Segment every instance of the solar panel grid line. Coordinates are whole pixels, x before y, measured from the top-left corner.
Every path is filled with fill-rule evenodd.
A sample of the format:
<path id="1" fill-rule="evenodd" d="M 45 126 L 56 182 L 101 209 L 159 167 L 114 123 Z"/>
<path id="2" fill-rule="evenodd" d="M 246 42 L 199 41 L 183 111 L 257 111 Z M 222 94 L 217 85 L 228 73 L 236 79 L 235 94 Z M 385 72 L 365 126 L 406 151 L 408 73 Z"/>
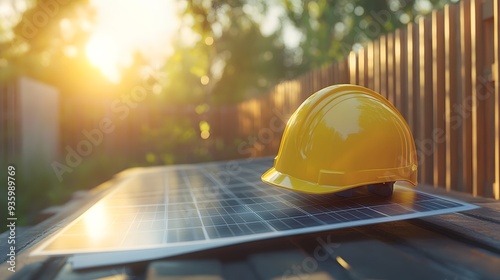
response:
<path id="1" fill-rule="evenodd" d="M 280 198 L 280 202 L 288 206 L 298 210 L 299 211 L 305 214 L 305 216 L 308 216 L 315 220 L 320 224 L 325 224 L 325 223 L 315 217 L 302 209 L 299 208 L 285 200 L 278 196 L 278 198 Z M 251 182 L 247 181 L 247 183 L 257 188 L 253 181 Z"/>
<path id="2" fill-rule="evenodd" d="M 425 205 L 426 205 L 428 209 L 432 210 L 439 209 L 441 208 L 439 203 L 437 203 L 431 200 L 430 200 L 428 201 L 427 201 Z"/>
<path id="3" fill-rule="evenodd" d="M 88 210 L 95 209 L 99 209 L 96 207 L 105 207 L 106 202 L 108 201 L 111 196 L 121 193 L 119 188 L 117 188 L 100 201 L 98 202 L 90 209 Z M 98 221 L 97 219 L 97 223 L 101 223 L 107 226 L 106 227 L 106 228 L 101 227 L 104 225 L 97 225 L 97 229 L 98 227 L 101 232 L 108 234 L 108 229 L 111 228 L 111 223 L 103 223 Z M 136 219 L 138 215 L 137 211 L 134 215 L 133 222 L 129 224 L 128 224 L 126 232 L 129 232 L 130 230 L 133 226 Z M 127 235 L 128 234 L 124 234 L 119 243 L 121 247 L 125 242 Z M 88 215 L 92 218 L 91 212 L 87 211 L 87 212 L 81 216 L 85 217 L 84 215 Z M 91 219 L 87 217 L 86 221 L 91 221 Z M 130 179 L 126 182 L 129 182 L 134 180 Z M 79 222 L 82 222 L 82 219 L 80 219 Z"/>
<path id="4" fill-rule="evenodd" d="M 451 202 L 446 201 L 442 201 L 440 202 L 435 199 L 431 200 L 428 202 L 432 205 L 436 205 L 438 207 L 441 205 L 450 205 L 455 206 L 459 204 Z"/>
<path id="5" fill-rule="evenodd" d="M 197 202 L 195 197 L 193 193 L 191 184 L 189 180 L 186 176 L 182 176 L 183 180 L 187 187 L 191 195 L 196 212 L 198 215 L 199 220 L 200 218 L 201 223 L 201 227 L 204 235 L 204 239 L 206 240 L 210 240 L 210 238 L 204 224 L 203 225 L 203 221 L 201 218 L 201 214 L 197 205 Z"/>
<path id="6" fill-rule="evenodd" d="M 411 213 L 415 213 L 415 210 L 414 210 L 409 207 L 407 207 L 403 204 L 399 204 L 398 206 L 406 210 Z"/>
<path id="7" fill-rule="evenodd" d="M 253 212 L 252 209 L 249 208 L 247 204 L 246 204 L 236 195 L 232 192 L 226 187 L 219 182 L 210 172 L 208 172 L 204 169 L 202 169 L 203 172 L 213 179 L 218 186 L 218 188 L 224 192 L 225 193 L 231 196 L 241 205 L 248 210 L 248 212 L 252 213 Z M 255 216 L 259 217 L 262 222 L 265 223 L 270 230 L 276 232 L 277 230 L 273 228 L 273 227 L 266 223 L 264 219 L 263 219 L 257 215 Z"/>
<path id="8" fill-rule="evenodd" d="M 375 209 L 368 207 L 362 207 L 361 209 L 360 207 L 358 211 L 364 210 L 368 212 L 375 212 L 377 214 L 381 215 L 383 217 L 388 217 L 388 215 L 384 213 L 380 212 Z M 375 216 L 372 214 L 373 215 L 368 215 L 371 217 Z"/>
<path id="9" fill-rule="evenodd" d="M 138 214 L 137 212 L 134 216 L 133 220 L 132 221 L 129 225 L 126 231 L 126 232 L 120 242 L 120 246 L 123 246 L 125 244 L 125 240 L 126 240 L 128 234 L 133 226 L 136 219 L 137 219 Z"/>
<path id="10" fill-rule="evenodd" d="M 165 177 L 166 176 L 162 171 L 162 175 L 163 195 L 164 205 L 163 214 L 164 224 L 164 228 L 165 230 L 163 235 L 162 233 L 162 243 L 166 244 L 168 241 L 167 242 L 168 234 L 168 227 L 169 217 L 168 213 L 169 205 L 169 197 L 168 195 L 169 183 Z"/>
<path id="11" fill-rule="evenodd" d="M 302 208 L 300 208 L 296 206 L 288 201 L 279 196 L 277 196 L 281 198 L 281 202 L 288 206 L 293 208 L 305 214 L 303 215 L 305 216 L 300 216 L 297 218 L 292 218 L 292 221 L 296 222 L 303 225 L 304 226 L 322 225 L 329 224 L 319 219 L 315 216 L 310 213 L 311 212 L 306 211 Z M 283 228 L 283 223 L 280 223 L 271 219 L 270 224 L 271 222 L 273 227 L 281 227 L 282 230 Z M 311 224 L 311 222 L 303 219 L 303 217 L 308 217 L 314 220 L 318 224 Z M 257 189 L 258 189 L 257 185 L 245 179 L 241 179 L 244 181 L 248 184 L 253 186 Z M 310 202 L 310 203 L 317 202 L 311 197 L 303 199 Z M 264 215 L 260 212 L 257 212 L 257 215 L 261 216 Z M 268 219 L 263 218 L 266 220 Z M 362 207 L 361 204 L 360 207 Z"/>

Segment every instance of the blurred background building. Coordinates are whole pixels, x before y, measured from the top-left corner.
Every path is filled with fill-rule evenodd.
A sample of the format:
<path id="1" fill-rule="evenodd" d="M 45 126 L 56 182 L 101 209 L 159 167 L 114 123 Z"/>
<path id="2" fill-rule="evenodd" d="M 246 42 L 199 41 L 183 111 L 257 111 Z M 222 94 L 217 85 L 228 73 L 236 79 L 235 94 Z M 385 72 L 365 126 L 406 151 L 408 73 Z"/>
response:
<path id="1" fill-rule="evenodd" d="M 60 144 L 59 121 L 60 107 L 59 102 L 59 92 L 56 88 L 26 77 L 20 77 L 7 84 L 3 84 L 0 93 L 0 138 L 1 148 L 0 153 L 2 158 L 9 162 L 13 162 L 19 159 L 23 162 L 37 161 L 43 164 L 50 164 L 55 160 L 59 158 Z"/>

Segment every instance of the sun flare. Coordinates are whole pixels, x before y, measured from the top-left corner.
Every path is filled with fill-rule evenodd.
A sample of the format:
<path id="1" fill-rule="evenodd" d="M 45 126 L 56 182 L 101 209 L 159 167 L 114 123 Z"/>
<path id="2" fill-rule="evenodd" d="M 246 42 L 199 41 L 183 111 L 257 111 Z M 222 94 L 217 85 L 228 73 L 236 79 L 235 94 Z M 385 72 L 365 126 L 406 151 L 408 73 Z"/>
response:
<path id="1" fill-rule="evenodd" d="M 117 55 L 117 50 L 115 45 L 111 39 L 101 36 L 97 35 L 92 37 L 88 42 L 86 46 L 86 54 L 92 64 L 100 69 L 107 78 L 116 83 L 119 79 L 119 75 L 117 71 L 118 64 L 119 58 Z"/>
<path id="2" fill-rule="evenodd" d="M 96 19 L 93 31 L 86 45 L 86 54 L 90 62 L 101 70 L 106 77 L 115 83 L 120 80 L 120 67 L 131 65 L 133 54 L 139 52 L 149 61 L 160 61 L 171 54 L 173 34 L 179 27 L 179 20 L 176 14 L 176 8 L 174 0 L 145 0 L 141 1 L 133 0 L 92 0 L 91 4 L 96 9 Z"/>
<path id="3" fill-rule="evenodd" d="M 97 240 L 102 238 L 106 228 L 109 224 L 108 217 L 103 203 L 98 203 L 85 213 L 83 217 L 83 221 L 85 226 L 86 231 L 89 237 L 94 240 Z"/>

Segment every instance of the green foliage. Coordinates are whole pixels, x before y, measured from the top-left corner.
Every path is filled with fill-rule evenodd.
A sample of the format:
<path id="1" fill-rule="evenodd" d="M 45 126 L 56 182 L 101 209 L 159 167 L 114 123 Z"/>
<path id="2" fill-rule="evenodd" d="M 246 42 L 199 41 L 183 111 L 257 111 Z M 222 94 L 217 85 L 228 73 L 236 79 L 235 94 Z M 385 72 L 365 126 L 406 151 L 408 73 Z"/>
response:
<path id="1" fill-rule="evenodd" d="M 102 147 L 100 150 L 94 151 L 92 155 L 83 159 L 82 163 L 73 169 L 72 173 L 65 174 L 63 181 L 61 182 L 63 187 L 70 193 L 72 193 L 77 190 L 84 190 L 93 188 L 106 181 L 111 179 L 113 175 L 127 168 L 134 167 L 138 165 L 126 155 L 119 155 L 107 153 Z"/>
<path id="2" fill-rule="evenodd" d="M 234 103 L 266 92 L 266 89 L 293 73 L 293 68 L 286 66 L 287 51 L 278 33 L 265 36 L 261 33 L 259 24 L 250 13 L 246 12 L 244 6 L 249 5 L 249 1 L 240 0 L 230 1 L 200 1 L 190 0 L 182 13 L 183 19 L 192 32 L 189 36 L 196 38 L 193 42 L 186 43 L 181 40 L 176 42 L 174 55 L 168 59 L 164 68 L 167 75 L 165 83 L 165 101 L 169 102 L 194 103 L 208 102 L 213 103 Z M 251 3 L 258 6 L 259 12 L 265 12 L 267 6 L 265 1 L 252 1 Z M 181 29 L 177 37 L 182 38 L 187 35 Z M 201 79 L 206 79 L 209 83 L 203 83 Z"/>
<path id="3" fill-rule="evenodd" d="M 224 33 L 217 41 L 216 46 L 217 54 L 217 58 L 223 60 L 225 65 L 223 69 L 222 74 L 215 84 L 211 93 L 215 102 L 220 103 L 236 102 L 266 92 L 266 89 L 285 77 L 289 71 L 285 66 L 285 48 L 278 35 L 276 34 L 266 37 L 262 35 L 257 24 L 251 22 L 247 27 L 239 26 L 236 22 L 228 32 Z"/>
<path id="4" fill-rule="evenodd" d="M 179 45 L 176 48 L 175 53 L 168 59 L 164 68 L 167 75 L 166 79 L 162 83 L 164 90 L 162 96 L 163 102 L 164 104 L 181 103 L 188 104 L 186 103 L 195 104 L 204 100 L 206 96 L 206 89 L 200 82 L 201 77 L 207 74 L 208 68 L 208 60 L 204 50 L 196 47 L 183 47 Z"/>
<path id="5" fill-rule="evenodd" d="M 141 133 L 141 144 L 147 148 L 147 152 L 145 155 L 146 165 L 163 165 L 207 161 L 211 159 L 208 149 L 208 142 L 200 138 L 200 132 L 190 118 L 177 118 L 168 118 L 162 121 L 157 126 L 147 125 L 143 125 Z"/>
<path id="6" fill-rule="evenodd" d="M 428 13 L 434 8 L 442 7 L 445 3 L 456 2 L 449 0 L 365 0 L 321 0 L 317 1 L 305 0 L 282 0 L 288 18 L 303 35 L 299 48 L 303 51 L 300 60 L 302 65 L 301 72 L 330 63 L 347 55 L 353 48 L 354 44 L 368 41 L 401 27 L 407 23 L 413 21 L 421 15 Z"/>
<path id="7" fill-rule="evenodd" d="M 19 22 L 14 26 L 13 31 L 14 37 L 0 45 L 2 57 L 7 62 L 0 67 L 2 81 L 20 75 L 26 75 L 59 87 L 63 89 L 86 85 L 82 82 L 85 78 L 102 79 L 102 75 L 91 66 L 85 56 L 84 45 L 88 38 L 89 32 L 83 28 L 82 20 L 92 20 L 93 12 L 87 0 L 67 1 L 39 0 L 28 2 L 33 4 L 23 13 Z M 66 56 L 68 48 L 73 48 L 77 55 L 71 56 Z M 71 32 L 64 30 L 63 25 L 71 27 Z M 64 75 L 65 79 L 61 79 Z"/>

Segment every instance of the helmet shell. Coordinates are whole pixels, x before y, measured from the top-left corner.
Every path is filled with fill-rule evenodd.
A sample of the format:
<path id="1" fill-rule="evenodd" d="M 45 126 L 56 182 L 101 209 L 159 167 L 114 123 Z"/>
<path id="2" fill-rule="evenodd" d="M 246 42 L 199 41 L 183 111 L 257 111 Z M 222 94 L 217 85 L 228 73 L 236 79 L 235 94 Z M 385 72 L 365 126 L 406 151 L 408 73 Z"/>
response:
<path id="1" fill-rule="evenodd" d="M 337 192 L 364 185 L 398 181 L 405 181 L 417 185 L 417 158 L 414 140 L 409 127 L 400 113 L 386 98 L 371 90 L 357 85 L 334 85 L 322 89 L 305 100 L 293 114 L 287 123 L 273 167 L 262 175 L 262 180 L 267 183 L 296 191 L 311 193 L 328 193 Z"/>

